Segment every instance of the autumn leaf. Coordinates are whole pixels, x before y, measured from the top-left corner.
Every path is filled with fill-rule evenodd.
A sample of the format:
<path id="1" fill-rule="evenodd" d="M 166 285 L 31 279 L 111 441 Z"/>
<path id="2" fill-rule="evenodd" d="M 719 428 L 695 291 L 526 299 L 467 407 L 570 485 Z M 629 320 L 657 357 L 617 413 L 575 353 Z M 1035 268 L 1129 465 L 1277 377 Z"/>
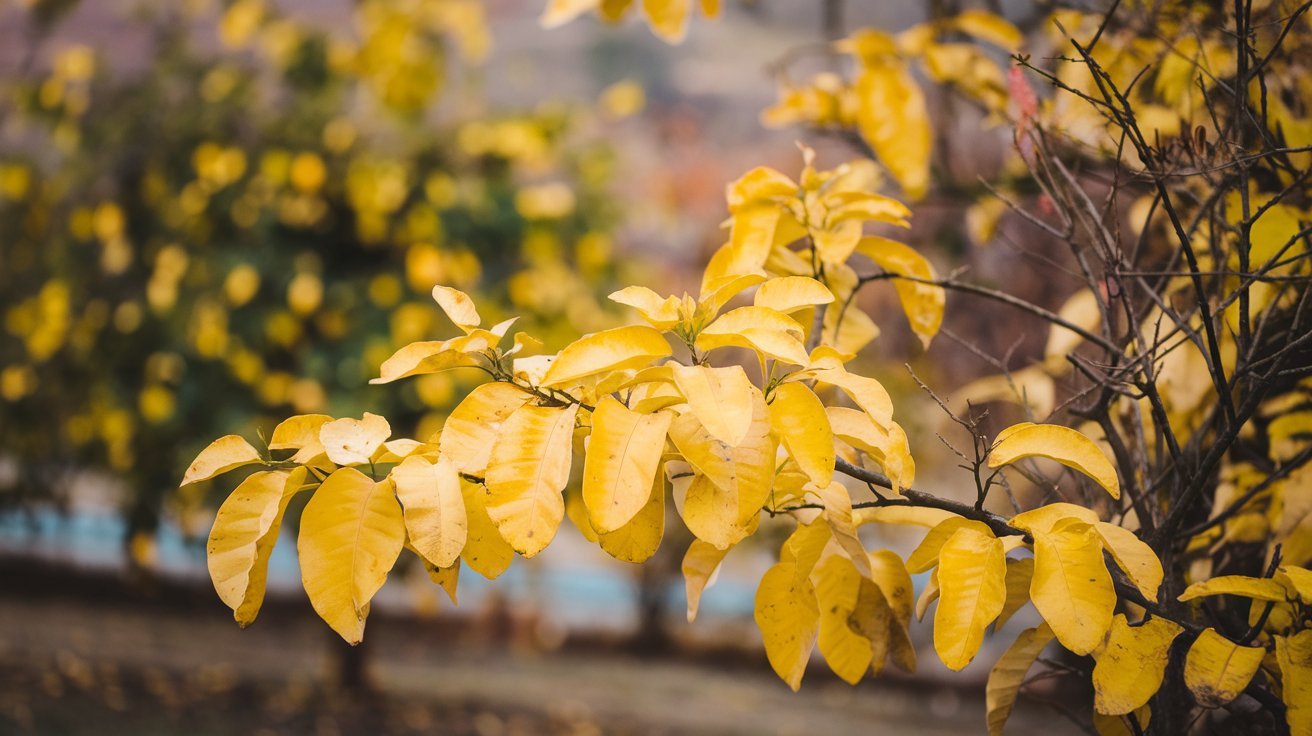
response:
<path id="1" fill-rule="evenodd" d="M 1002 543 L 991 532 L 962 524 L 944 543 L 939 552 L 937 572 L 940 592 L 934 623 L 934 646 L 945 666 L 953 670 L 960 670 L 972 661 L 981 646 L 986 628 L 1001 612 L 1006 599 L 1005 558 Z"/>
<path id="2" fill-rule="evenodd" d="M 761 631 L 768 659 L 776 674 L 795 691 L 799 689 L 810 655 L 816 644 L 819 626 L 819 610 L 815 589 L 807 579 L 798 580 L 789 563 L 779 563 L 769 569 L 762 578 L 755 597 L 754 618 Z"/>
<path id="3" fill-rule="evenodd" d="M 207 480 L 234 469 L 262 461 L 257 450 L 244 439 L 237 435 L 227 435 L 214 441 L 201 452 L 187 469 L 181 484 L 184 486 Z"/>
<path id="4" fill-rule="evenodd" d="M 302 514 L 297 547 L 303 585 L 316 612 L 349 644 L 358 644 L 362 638 L 371 599 L 384 582 L 401 551 L 406 536 L 401 506 L 396 499 L 391 481 L 376 482 L 354 468 L 341 468 L 328 477 L 313 495 Z"/>
<path id="5" fill-rule="evenodd" d="M 529 404 L 520 407 L 507 418 L 492 449 L 485 481 L 488 491 L 487 512 L 500 534 L 510 546 L 526 558 L 536 555 L 550 543 L 564 515 L 563 491 L 568 481 L 572 457 L 572 436 L 578 407 L 575 403 L 565 407 L 538 406 Z"/>
<path id="6" fill-rule="evenodd" d="M 1028 457 L 1044 457 L 1058 462 L 1082 473 L 1097 482 L 1116 500 L 1120 497 L 1119 481 L 1114 467 L 1100 448 L 1091 440 L 1075 430 L 1058 425 L 1025 424 L 1009 432 L 1000 433 L 989 455 L 988 464 L 989 468 L 998 468 Z"/>

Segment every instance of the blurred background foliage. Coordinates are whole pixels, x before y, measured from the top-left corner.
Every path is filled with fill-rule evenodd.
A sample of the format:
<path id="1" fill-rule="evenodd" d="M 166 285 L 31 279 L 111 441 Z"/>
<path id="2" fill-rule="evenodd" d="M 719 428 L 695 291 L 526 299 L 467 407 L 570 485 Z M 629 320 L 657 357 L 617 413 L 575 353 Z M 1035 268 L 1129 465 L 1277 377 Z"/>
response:
<path id="1" fill-rule="evenodd" d="M 4 83 L 4 128 L 0 140 L 0 291 L 0 450 L 12 466 L 0 498 L 5 508 L 40 500 L 66 501 L 72 474 L 99 471 L 124 480 L 128 535 L 137 557 L 146 557 L 167 496 L 186 533 L 205 534 L 204 498 L 173 492 L 189 458 L 215 433 L 268 434 L 277 419 L 292 413 L 380 411 L 417 438 L 431 434 L 459 394 L 461 376 L 435 374 L 392 391 L 367 386 L 379 363 L 397 347 L 444 332 L 429 292 L 436 282 L 470 290 L 546 335 L 604 328 L 612 318 L 599 304 L 627 260 L 612 259 L 611 231 L 620 213 L 605 189 L 615 175 L 615 152 L 584 129 L 598 114 L 623 115 L 641 106 L 641 89 L 618 89 L 603 112 L 580 105 L 546 104 L 523 110 L 490 110 L 465 79 L 475 75 L 491 48 L 482 5 L 475 0 L 358 3 L 350 27 L 325 30 L 258 0 L 240 0 L 218 9 L 212 3 L 140 4 L 134 21 L 148 31 L 147 60 L 136 70 L 118 71 L 105 55 L 79 43 L 59 47 L 48 70 L 31 63 Z M 37 2 L 30 54 L 65 6 Z"/>

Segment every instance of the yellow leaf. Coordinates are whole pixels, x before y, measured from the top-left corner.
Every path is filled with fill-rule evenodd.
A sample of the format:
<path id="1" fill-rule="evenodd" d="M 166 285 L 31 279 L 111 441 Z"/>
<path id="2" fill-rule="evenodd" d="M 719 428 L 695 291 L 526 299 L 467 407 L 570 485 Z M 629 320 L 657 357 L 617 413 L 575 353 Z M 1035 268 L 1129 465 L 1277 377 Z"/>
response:
<path id="1" fill-rule="evenodd" d="M 1116 596 L 1110 575 L 1104 563 L 1102 542 L 1090 524 L 1072 519 L 1059 522 L 1048 533 L 1034 532 L 1035 567 L 1030 589 L 1030 596 L 1036 608 L 1064 646 L 1077 655 L 1087 655 L 1101 643 L 1111 623 Z"/>
<path id="2" fill-rule="evenodd" d="M 828 486 L 834 472 L 835 454 L 834 439 L 824 405 L 811 389 L 799 382 L 782 384 L 775 388 L 769 408 L 769 418 L 771 429 L 782 441 L 789 454 L 816 486 Z"/>
<path id="3" fill-rule="evenodd" d="M 916 671 L 916 649 L 910 638 L 910 622 L 915 606 L 914 584 L 900 557 L 890 550 L 878 550 L 868 554 L 872 578 L 882 595 L 890 612 L 889 643 L 889 656 L 898 667 L 910 674 Z"/>
<path id="4" fill-rule="evenodd" d="M 601 0 L 549 0 L 540 19 L 541 25 L 545 28 L 553 28 L 564 24 L 576 18 L 580 15 L 597 7 Z"/>
<path id="5" fill-rule="evenodd" d="M 468 334 L 481 325 L 481 319 L 471 298 L 462 291 L 449 287 L 438 285 L 433 287 L 432 296 L 442 310 L 453 323 Z"/>
<path id="6" fill-rule="evenodd" d="M 648 326 L 634 325 L 605 330 L 582 337 L 563 349 L 551 364 L 541 382 L 543 386 L 555 386 L 570 383 L 586 377 L 609 371 L 644 367 L 656 359 L 670 355 L 672 350 L 660 331 Z"/>
<path id="7" fill-rule="evenodd" d="M 350 418 L 339 419 L 325 424 L 320 428 L 320 439 L 329 460 L 338 465 L 368 464 L 375 452 L 391 434 L 391 427 L 385 418 L 365 411 L 361 420 Z"/>
<path id="8" fill-rule="evenodd" d="M 468 521 L 467 541 L 461 553 L 461 559 L 473 570 L 489 580 L 496 578 L 508 568 L 514 558 L 514 550 L 501 536 L 487 511 L 488 492 L 484 485 L 466 481 L 462 478 L 460 483 Z"/>
<path id="9" fill-rule="evenodd" d="M 1199 705 L 1206 708 L 1216 708 L 1231 702 L 1246 688 L 1261 664 L 1266 653 L 1264 648 L 1241 646 L 1220 635 L 1211 627 L 1202 632 L 1191 646 L 1186 657 L 1184 675 L 1185 684 L 1190 689 Z"/>
<path id="10" fill-rule="evenodd" d="M 753 388 L 753 420 L 742 444 L 731 447 L 713 438 L 692 414 L 679 415 L 670 426 L 669 436 L 679 451 L 698 473 L 689 486 L 681 513 L 690 530 L 700 538 L 722 548 L 741 539 L 746 526 L 758 517 L 769 496 L 774 477 L 776 447 L 768 429 L 767 408 L 759 391 Z"/>
<path id="11" fill-rule="evenodd" d="M 685 499 L 680 510 L 685 524 L 694 536 L 720 549 L 727 549 L 750 535 L 749 526 L 754 517 L 746 520 L 737 493 L 716 484 L 705 475 L 697 473 L 687 487 Z"/>
<path id="12" fill-rule="evenodd" d="M 912 212 L 902 203 L 895 199 L 874 192 L 846 190 L 834 192 L 823 199 L 828 211 L 825 223 L 832 225 L 850 220 L 871 221 L 896 225 L 902 227 L 910 227 L 907 219 Z"/>
<path id="13" fill-rule="evenodd" d="M 1284 584 L 1286 588 L 1295 593 L 1298 599 L 1305 605 L 1312 604 L 1312 572 L 1302 567 L 1290 566 L 1281 566 L 1277 571 L 1275 578 Z"/>
<path id="14" fill-rule="evenodd" d="M 646 14 L 653 33 L 667 42 L 674 44 L 681 43 L 686 35 L 692 6 L 692 0 L 643 0 L 643 9 Z"/>
<path id="15" fill-rule="evenodd" d="M 930 570 L 930 577 L 926 585 L 916 603 L 915 614 L 917 621 L 923 621 L 924 617 L 927 612 L 930 605 L 939 599 L 940 590 L 938 582 L 937 569 Z"/>
<path id="16" fill-rule="evenodd" d="M 680 321 L 679 311 L 680 301 L 676 296 L 661 297 L 649 288 L 638 286 L 630 286 L 608 295 L 610 300 L 634 308 L 656 329 L 665 330 L 675 327 Z"/>
<path id="17" fill-rule="evenodd" d="M 1051 459 L 1080 472 L 1096 481 L 1114 498 L 1120 499 L 1120 488 L 1115 469 L 1101 449 L 1091 440 L 1079 432 L 1064 426 L 1032 424 L 1004 435 L 1000 434 L 989 455 L 988 464 L 989 468 L 997 468 L 1030 457 L 1043 457 Z"/>
<path id="18" fill-rule="evenodd" d="M 460 567 L 460 562 L 458 558 L 450 567 L 438 568 L 421 556 L 421 560 L 431 581 L 443 589 L 447 594 L 453 606 L 458 604 L 457 595 L 457 590 Z"/>
<path id="19" fill-rule="evenodd" d="M 708 263 L 707 276 L 712 275 L 712 265 L 716 266 L 715 271 L 748 271 L 760 269 L 768 258 L 776 236 L 782 213 L 779 205 L 774 203 L 754 203 L 734 211 L 731 207 L 732 216 L 730 222 L 730 242 L 725 250 L 722 263 Z M 706 292 L 706 286 L 712 279 L 704 278 L 702 292 Z"/>
<path id="20" fill-rule="evenodd" d="M 632 411 L 610 396 L 606 396 L 597 405 L 592 417 L 592 431 L 584 460 L 582 492 L 592 528 L 599 534 L 604 535 L 625 526 L 647 505 L 652 493 L 653 479 L 664 481 L 658 474 L 661 456 L 665 448 L 665 437 L 674 416 L 670 413 L 642 414 Z"/>
<path id="21" fill-rule="evenodd" d="M 268 559 L 278 535 L 282 516 L 291 497 L 300 490 L 307 473 L 303 467 L 290 471 L 261 471 L 248 476 L 228 497 L 219 508 L 207 541 L 207 567 L 216 591 L 223 602 L 233 609 L 239 624 L 245 625 L 253 621 L 263 600 Z"/>
<path id="22" fill-rule="evenodd" d="M 1312 734 L 1312 630 L 1305 630 L 1288 637 L 1280 636 L 1275 637 L 1276 658 L 1281 677 L 1282 697 L 1286 707 L 1286 720 L 1291 734 Z"/>
<path id="23" fill-rule="evenodd" d="M 826 486 L 810 491 L 818 496 L 824 508 L 824 517 L 837 544 L 846 553 L 861 576 L 870 580 L 872 576 L 867 552 L 859 539 L 853 517 L 852 502 L 848 491 L 841 483 L 833 482 Z"/>
<path id="24" fill-rule="evenodd" d="M 507 382 L 492 382 L 479 385 L 469 392 L 452 411 L 443 425 L 439 440 L 439 456 L 452 462 L 460 472 L 481 476 L 486 472 L 487 464 L 500 427 L 507 417 L 531 398 L 531 394 Z"/>
<path id="25" fill-rule="evenodd" d="M 893 407 L 891 399 L 886 390 L 877 380 L 848 372 L 839 356 L 831 349 L 822 347 L 816 349 L 808 368 L 814 371 L 814 376 L 819 383 L 836 386 L 845 393 L 881 427 L 887 431 L 892 424 Z"/>
<path id="26" fill-rule="evenodd" d="M 936 565 L 942 547 L 955 532 L 963 528 L 972 528 L 980 532 L 991 536 L 991 532 L 986 525 L 981 522 L 951 515 L 933 527 L 907 559 L 906 564 L 908 571 L 914 574 L 924 573 Z"/>
<path id="27" fill-rule="evenodd" d="M 691 412 L 711 436 L 731 447 L 741 443 L 751 424 L 753 401 L 753 385 L 740 365 L 718 368 L 702 365 L 688 367 L 673 362 L 670 366 L 675 385 L 687 400 Z"/>
<path id="28" fill-rule="evenodd" d="M 829 523 L 817 520 L 807 524 L 800 523 L 781 547 L 780 561 L 792 563 L 799 578 L 809 577 L 833 536 Z"/>
<path id="29" fill-rule="evenodd" d="M 1161 618 L 1154 618 L 1138 626 L 1130 626 L 1124 615 L 1118 614 L 1114 617 L 1105 645 L 1094 653 L 1096 661 L 1092 676 L 1095 693 L 1095 708 L 1097 712 L 1109 715 L 1122 715 L 1133 712 L 1147 703 L 1162 685 L 1171 644 L 1182 629 L 1177 623 Z"/>
<path id="30" fill-rule="evenodd" d="M 1032 533 L 1048 533 L 1059 522 L 1066 519 L 1075 519 L 1091 525 L 1098 523 L 1097 514 L 1092 510 L 1072 504 L 1059 502 L 1043 506 L 1014 516 L 1009 523 L 1013 527 Z"/>
<path id="31" fill-rule="evenodd" d="M 755 597 L 754 618 L 761 631 L 768 659 L 773 669 L 794 691 L 798 690 L 818 634 L 819 612 L 815 589 L 807 579 L 797 580 L 791 564 L 779 563 L 769 569 L 763 577 Z"/>
<path id="32" fill-rule="evenodd" d="M 815 569 L 815 592 L 820 613 L 818 639 L 820 651 L 834 673 L 850 684 L 858 683 L 870 667 L 873 654 L 871 640 L 852 628 L 849 622 L 857 608 L 862 577 L 849 559 L 838 555 L 831 555 Z"/>
<path id="33" fill-rule="evenodd" d="M 1151 719 L 1151 708 L 1146 705 L 1131 714 L 1123 716 L 1114 716 L 1102 714 L 1095 711 L 1092 715 L 1092 725 L 1098 736 L 1137 736 L 1148 732 L 1147 729 Z M 1135 721 L 1136 727 L 1132 727 L 1130 721 L 1131 716 Z"/>
<path id="34" fill-rule="evenodd" d="M 882 429 L 866 412 L 840 407 L 825 407 L 833 435 L 865 453 L 881 465 L 897 489 L 906 489 L 914 483 L 915 463 L 911 455 L 904 431 L 895 422 L 890 422 L 890 430 Z"/>
<path id="35" fill-rule="evenodd" d="M 398 350 L 380 365 L 378 377 L 370 380 L 370 384 L 385 384 L 407 377 L 439 372 L 455 368 L 481 365 L 476 355 L 494 346 L 497 341 L 496 335 L 483 330 L 476 330 L 471 334 L 444 341 L 424 341 L 411 343 Z"/>
<path id="36" fill-rule="evenodd" d="M 798 276 L 786 276 L 768 280 L 761 284 L 756 293 L 753 302 L 754 306 L 768 308 L 784 314 L 788 314 L 810 306 L 833 303 L 834 299 L 832 292 L 822 283 L 810 277 Z"/>
<path id="37" fill-rule="evenodd" d="M 903 63 L 886 60 L 863 60 L 861 71 L 855 82 L 859 131 L 912 200 L 922 198 L 928 189 L 932 130 L 923 93 Z"/>
<path id="38" fill-rule="evenodd" d="M 1026 675 L 1034 662 L 1053 638 L 1053 633 L 1045 623 L 1022 632 L 990 671 L 986 689 L 986 705 L 988 732 L 990 736 L 1001 736 L 1006 722 L 1013 708 Z"/>
<path id="39" fill-rule="evenodd" d="M 685 587 L 687 603 L 687 616 L 689 623 L 695 619 L 703 592 L 712 585 L 716 573 L 724 557 L 727 553 L 727 549 L 719 549 L 712 545 L 695 538 L 684 555 L 681 567 L 685 580 Z"/>
<path id="40" fill-rule="evenodd" d="M 917 335 L 926 349 L 941 326 L 945 305 L 945 290 L 939 286 L 902 279 L 894 279 L 893 284 L 912 331 Z M 937 277 L 930 262 L 913 249 L 899 242 L 879 236 L 862 237 L 856 247 L 857 252 L 868 257 L 878 266 L 888 272 L 931 281 Z"/>
<path id="41" fill-rule="evenodd" d="M 402 511 L 389 481 L 376 482 L 354 468 L 341 468 L 328 477 L 310 499 L 301 517 L 298 548 L 303 585 L 314 608 L 321 618 L 350 644 L 361 642 L 371 599 L 384 582 L 403 546 L 405 533 Z"/>
<path id="42" fill-rule="evenodd" d="M 467 539 L 468 525 L 457 469 L 450 461 L 442 460 L 433 463 L 419 456 L 410 456 L 394 468 L 390 475 L 403 508 L 403 514 L 409 541 L 418 555 L 438 568 L 448 568 L 457 561 Z"/>
<path id="43" fill-rule="evenodd" d="M 1020 31 L 1012 24 L 998 15 L 980 10 L 968 9 L 957 14 L 951 20 L 951 25 L 966 35 L 991 43 L 1007 51 L 1014 51 L 1022 44 L 1023 37 Z"/>
<path id="44" fill-rule="evenodd" d="M 1177 599 L 1183 602 L 1207 596 L 1224 595 L 1236 595 L 1256 600 L 1284 602 L 1293 597 L 1288 589 L 1278 580 L 1270 578 L 1258 578 L 1236 575 L 1225 575 L 1191 584 Z"/>
<path id="45" fill-rule="evenodd" d="M 934 646 L 945 666 L 955 671 L 962 669 L 972 661 L 981 646 L 986 628 L 1000 614 L 1006 599 L 1006 563 L 1002 542 L 988 531 L 970 526 L 962 526 L 955 531 L 943 545 L 938 556 L 939 599 L 934 622 Z"/>
<path id="46" fill-rule="evenodd" d="M 796 197 L 798 193 L 798 185 L 786 175 L 772 168 L 760 166 L 752 169 L 726 187 L 726 202 L 730 212 L 736 212 L 744 207 L 763 202 L 781 203 Z"/>
<path id="47" fill-rule="evenodd" d="M 319 414 L 310 414 L 291 417 L 281 422 L 275 427 L 269 443 L 269 450 L 298 450 L 291 460 L 296 463 L 307 464 L 325 452 L 319 437 L 321 427 L 332 420 L 331 416 Z"/>
<path id="48" fill-rule="evenodd" d="M 951 511 L 926 507 L 894 505 L 890 506 L 863 508 L 854 510 L 854 521 L 859 526 L 869 523 L 879 523 L 905 525 L 933 528 L 947 519 L 957 517 Z"/>
<path id="49" fill-rule="evenodd" d="M 722 315 L 699 333 L 695 344 L 700 350 L 707 351 L 724 347 L 741 347 L 755 350 L 767 357 L 798 365 L 804 365 L 809 362 L 802 341 L 803 329 L 795 320 L 775 310 L 756 306 L 736 308 Z"/>
<path id="50" fill-rule="evenodd" d="M 1164 575 L 1161 562 L 1151 548 L 1132 532 L 1117 525 L 1099 521 L 1093 525 L 1107 550 L 1116 562 L 1147 600 L 1155 603 Z"/>
<path id="51" fill-rule="evenodd" d="M 704 289 L 698 304 L 698 312 L 709 316 L 713 316 L 719 313 L 723 306 L 744 290 L 761 283 L 767 279 L 766 274 L 759 272 L 750 272 L 742 274 L 731 274 L 721 278 L 709 280 L 704 284 Z"/>
<path id="52" fill-rule="evenodd" d="M 578 406 L 572 404 L 566 407 L 524 405 L 511 414 L 504 423 L 491 453 L 485 480 L 488 491 L 487 512 L 500 534 L 510 546 L 526 558 L 534 556 L 550 543 L 564 515 L 563 491 L 568 481 L 572 458 L 572 438 Z"/>
<path id="53" fill-rule="evenodd" d="M 641 563 L 652 557 L 659 547 L 663 536 L 666 512 L 665 508 L 664 475 L 658 469 L 651 482 L 647 502 L 625 525 L 611 532 L 599 534 L 599 543 L 601 548 L 615 558 L 626 562 Z"/>
<path id="54" fill-rule="evenodd" d="M 995 631 L 1000 630 L 1013 615 L 1029 601 L 1029 591 L 1034 569 L 1034 561 L 1032 557 L 1022 559 L 1006 559 L 1006 601 L 995 623 Z"/>
<path id="55" fill-rule="evenodd" d="M 214 441 L 199 454 L 187 469 L 181 484 L 183 486 L 207 480 L 226 472 L 249 464 L 261 462 L 261 458 L 257 450 L 239 435 L 227 435 Z"/>

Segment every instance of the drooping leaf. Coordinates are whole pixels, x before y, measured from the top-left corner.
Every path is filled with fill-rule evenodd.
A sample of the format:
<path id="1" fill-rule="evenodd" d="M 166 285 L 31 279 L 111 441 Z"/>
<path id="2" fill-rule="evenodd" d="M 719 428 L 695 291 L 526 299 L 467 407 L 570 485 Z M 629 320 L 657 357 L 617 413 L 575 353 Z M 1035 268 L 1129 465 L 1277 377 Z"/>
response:
<path id="1" fill-rule="evenodd" d="M 995 623 L 995 630 L 1001 629 L 1012 616 L 1030 600 L 1029 591 L 1034 569 L 1034 558 L 1024 558 L 1022 559 L 1006 559 L 1006 601 Z"/>
<path id="2" fill-rule="evenodd" d="M 1286 706 L 1286 721 L 1291 734 L 1304 734 L 1312 732 L 1312 630 L 1304 630 L 1290 636 L 1275 636 L 1275 647 L 1276 659 L 1281 676 L 1282 698 Z"/>
<path id="3" fill-rule="evenodd" d="M 1104 522 L 1097 522 L 1093 526 L 1103 542 L 1104 546 L 1116 562 L 1147 600 L 1155 603 L 1164 575 L 1161 562 L 1151 548 L 1132 532 L 1119 526 Z"/>
<path id="4" fill-rule="evenodd" d="M 653 361 L 671 354 L 672 349 L 660 331 L 648 326 L 634 325 L 605 330 L 587 335 L 575 341 L 561 351 L 551 363 L 541 381 L 543 386 L 560 386 L 600 373 L 616 370 L 644 367 Z"/>
<path id="5" fill-rule="evenodd" d="M 647 506 L 665 444 L 666 435 L 673 418 L 673 413 L 641 414 L 630 410 L 614 398 L 607 396 L 598 403 L 592 417 L 593 427 L 584 463 L 582 493 L 593 530 L 603 535 L 625 526 L 642 509 Z"/>
<path id="6" fill-rule="evenodd" d="M 849 559 L 840 555 L 831 555 L 815 569 L 815 593 L 820 611 L 818 643 L 821 652 L 833 672 L 848 683 L 854 685 L 859 682 L 870 667 L 873 654 L 871 640 L 852 628 L 850 621 L 857 608 L 862 579 L 860 574 Z"/>
<path id="7" fill-rule="evenodd" d="M 771 429 L 780 439 L 790 455 L 816 486 L 827 486 L 833 477 L 835 458 L 834 439 L 824 405 L 811 389 L 799 382 L 781 384 L 776 387 L 769 408 L 769 418 Z"/>
<path id="8" fill-rule="evenodd" d="M 1122 715 L 1133 712 L 1147 703 L 1162 685 L 1171 645 L 1182 629 L 1178 624 L 1163 618 L 1154 618 L 1138 626 L 1130 626 L 1124 615 L 1116 614 L 1105 643 L 1095 654 L 1096 663 L 1092 676 L 1095 693 L 1095 709 L 1100 713 L 1111 715 Z"/>
<path id="9" fill-rule="evenodd" d="M 762 579 L 755 597 L 754 618 L 761 631 L 768 659 L 773 669 L 794 691 L 798 690 L 818 634 L 819 612 L 815 589 L 807 579 L 798 580 L 789 563 L 779 563 L 769 569 Z"/>
<path id="10" fill-rule="evenodd" d="M 268 559 L 278 535 L 282 516 L 291 497 L 300 490 L 306 476 L 305 468 L 297 468 L 291 471 L 261 471 L 248 476 L 228 497 L 219 508 L 207 542 L 207 567 L 216 591 L 223 602 L 233 609 L 237 621 L 244 626 L 253 621 L 263 600 Z"/>
<path id="11" fill-rule="evenodd" d="M 490 456 L 485 482 L 488 490 L 486 510 L 503 539 L 525 558 L 534 556 L 550 543 L 564 515 L 563 491 L 568 481 L 572 458 L 572 437 L 578 406 L 556 407 L 526 404 L 513 412 L 503 424 Z"/>
<path id="12" fill-rule="evenodd" d="M 1006 600 L 1005 555 L 1001 541 L 989 531 L 963 525 L 954 532 L 939 550 L 937 571 L 940 593 L 934 623 L 934 646 L 945 666 L 953 670 L 960 670 L 972 661 L 982 643 L 986 628 L 1000 613 Z"/>
<path id="13" fill-rule="evenodd" d="M 460 472 L 482 477 L 486 471 L 489 457 L 502 423 L 516 410 L 528 402 L 531 394 L 507 382 L 488 382 L 480 385 L 471 390 L 452 411 L 443 425 L 439 440 L 439 456 L 452 462 Z"/>
<path id="14" fill-rule="evenodd" d="M 863 60 L 855 85 L 858 108 L 858 130 L 911 199 L 919 199 L 928 191 L 932 128 L 923 93 L 904 64 L 889 60 Z"/>
<path id="15" fill-rule="evenodd" d="M 885 271 L 920 280 L 894 279 L 893 284 L 904 312 L 912 330 L 919 338 L 924 348 L 928 349 L 931 340 L 938 332 L 942 322 L 946 299 L 944 287 L 921 282 L 934 280 L 937 276 L 929 261 L 913 249 L 899 242 L 879 236 L 862 237 L 856 246 L 856 252 L 866 256 Z"/>
<path id="16" fill-rule="evenodd" d="M 495 579 L 507 569 L 513 560 L 514 550 L 499 533 L 487 510 L 489 495 L 484 485 L 467 481 L 461 477 L 460 483 L 465 505 L 468 526 L 466 543 L 461 553 L 461 560 L 473 570 L 489 580 Z"/>
<path id="17" fill-rule="evenodd" d="M 1119 499 L 1120 495 L 1119 481 L 1114 467 L 1102 450 L 1090 439 L 1074 429 L 1058 425 L 1047 425 L 1031 424 L 1013 432 L 999 436 L 989 455 L 988 464 L 990 468 L 998 468 L 1028 457 L 1043 457 L 1051 459 L 1080 472 L 1097 482 L 1114 498 Z"/>
<path id="18" fill-rule="evenodd" d="M 684 555 L 681 567 L 685 580 L 685 587 L 687 603 L 687 618 L 690 623 L 696 618 L 702 595 L 706 589 L 710 587 L 724 557 L 727 553 L 727 549 L 719 549 L 712 545 L 695 538 Z"/>
<path id="19" fill-rule="evenodd" d="M 753 385 L 740 365 L 720 368 L 702 365 L 696 366 L 684 366 L 676 363 L 671 365 L 671 374 L 678 389 L 688 401 L 691 412 L 712 437 L 732 447 L 742 442 L 751 424 L 753 409 Z"/>
<path id="20" fill-rule="evenodd" d="M 1064 647 L 1079 655 L 1089 654 L 1101 643 L 1111 623 L 1116 596 L 1111 578 L 1104 562 L 1102 542 L 1090 524 L 1074 519 L 1060 521 L 1047 533 L 1034 532 L 1035 567 L 1030 588 L 1030 598 Z"/>
<path id="21" fill-rule="evenodd" d="M 639 563 L 644 562 L 657 552 L 664 533 L 665 519 L 665 476 L 658 470 L 653 475 L 646 504 L 625 524 L 611 532 L 599 534 L 599 543 L 602 549 L 615 558 L 626 562 Z"/>
<path id="22" fill-rule="evenodd" d="M 1266 652 L 1262 647 L 1239 646 L 1209 627 L 1201 633 L 1191 646 L 1185 659 L 1184 681 L 1200 706 L 1208 708 L 1220 707 L 1232 701 L 1246 688 L 1261 664 Z"/>
<path id="23" fill-rule="evenodd" d="M 403 514 L 409 541 L 419 556 L 438 568 L 446 568 L 456 563 L 467 539 L 468 527 L 467 517 L 457 469 L 449 460 L 439 460 L 435 463 L 418 456 L 410 456 L 393 469 L 390 475 L 403 508 Z"/>
<path id="24" fill-rule="evenodd" d="M 251 464 L 261 462 L 261 458 L 257 450 L 239 435 L 227 435 L 214 441 L 201 452 L 189 466 L 182 481 L 183 486 L 207 480 L 231 470 Z"/>
<path id="25" fill-rule="evenodd" d="M 1022 632 L 998 661 L 990 672 L 986 689 L 986 707 L 989 736 L 1002 736 L 1005 724 L 1013 709 L 1020 689 L 1030 668 L 1054 636 L 1046 623 Z"/>
<path id="26" fill-rule="evenodd" d="M 981 522 L 952 515 L 933 527 L 907 559 L 906 564 L 908 570 L 913 574 L 923 573 L 936 565 L 942 547 L 955 532 L 962 528 L 972 528 L 983 533 L 992 535 L 987 526 Z"/>
<path id="27" fill-rule="evenodd" d="M 405 531 L 401 507 L 396 498 L 390 480 L 376 482 L 354 468 L 340 468 L 326 479 L 307 504 L 302 515 L 297 547 L 303 585 L 316 613 L 349 643 L 358 644 L 362 638 L 371 599 L 384 582 L 404 545 Z"/>

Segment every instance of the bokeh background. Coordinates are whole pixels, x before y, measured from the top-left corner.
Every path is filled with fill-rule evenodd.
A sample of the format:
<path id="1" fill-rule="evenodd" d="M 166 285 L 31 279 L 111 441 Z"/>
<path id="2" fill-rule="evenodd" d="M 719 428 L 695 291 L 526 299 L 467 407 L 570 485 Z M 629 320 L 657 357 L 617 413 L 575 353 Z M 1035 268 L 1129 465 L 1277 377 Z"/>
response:
<path id="1" fill-rule="evenodd" d="M 656 559 L 639 569 L 610 559 L 566 525 L 552 548 L 489 584 L 466 570 L 454 608 L 419 566 L 398 568 L 378 597 L 364 646 L 349 649 L 315 618 L 300 588 L 293 544 L 280 544 L 270 566 L 270 597 L 256 625 L 240 631 L 208 585 L 204 535 L 232 480 L 177 489 L 185 465 L 211 438 L 232 432 L 254 438 L 291 413 L 386 414 L 399 436 L 429 436 L 475 377 L 443 373 L 381 387 L 366 382 L 396 347 L 447 329 L 428 293 L 436 282 L 471 291 L 489 322 L 513 315 L 554 345 L 627 319 L 604 295 L 632 282 L 666 293 L 695 288 L 705 259 L 724 239 L 724 185 L 757 164 L 800 170 L 799 139 L 816 148 L 825 168 L 862 154 L 847 141 L 794 128 L 768 129 L 759 117 L 775 101 L 777 61 L 795 53 L 794 70 L 820 71 L 837 62 L 814 49 L 863 25 L 897 31 L 958 3 L 727 1 L 721 19 L 695 22 L 685 43 L 669 47 L 636 20 L 610 27 L 588 17 L 552 31 L 540 27 L 541 0 L 27 0 L 0 0 L 0 572 L 0 733 L 480 733 L 982 733 L 984 679 L 998 652 L 986 650 L 963 674 L 949 676 L 926 647 L 918 675 L 890 674 L 851 689 L 817 661 L 796 696 L 769 672 L 751 616 L 753 591 L 785 530 L 730 555 L 695 624 L 686 623 L 679 560 L 689 538 L 672 529 Z M 1012 134 L 948 93 L 927 86 L 936 130 L 935 187 L 917 204 L 910 241 L 945 273 L 966 266 L 974 279 L 1056 309 L 1071 289 L 1026 242 L 1024 224 L 990 218 L 981 183 L 1005 167 Z M 950 399 L 967 383 L 998 369 L 974 351 L 941 336 L 927 352 L 908 331 L 891 288 L 868 290 L 860 304 L 884 331 L 862 360 L 891 390 L 927 487 L 954 496 L 955 458 L 936 441 L 951 425 L 912 375 Z M 1022 365 L 1042 352 L 1046 331 L 1021 316 L 950 299 L 946 327 L 977 349 Z M 1039 726 L 1061 734 L 1064 721 L 1031 700 L 1013 719 L 1017 733 Z M 1041 9 L 1021 1 L 987 5 L 1027 30 L 1039 23 Z M 886 532 L 870 543 L 907 553 L 917 539 Z"/>

